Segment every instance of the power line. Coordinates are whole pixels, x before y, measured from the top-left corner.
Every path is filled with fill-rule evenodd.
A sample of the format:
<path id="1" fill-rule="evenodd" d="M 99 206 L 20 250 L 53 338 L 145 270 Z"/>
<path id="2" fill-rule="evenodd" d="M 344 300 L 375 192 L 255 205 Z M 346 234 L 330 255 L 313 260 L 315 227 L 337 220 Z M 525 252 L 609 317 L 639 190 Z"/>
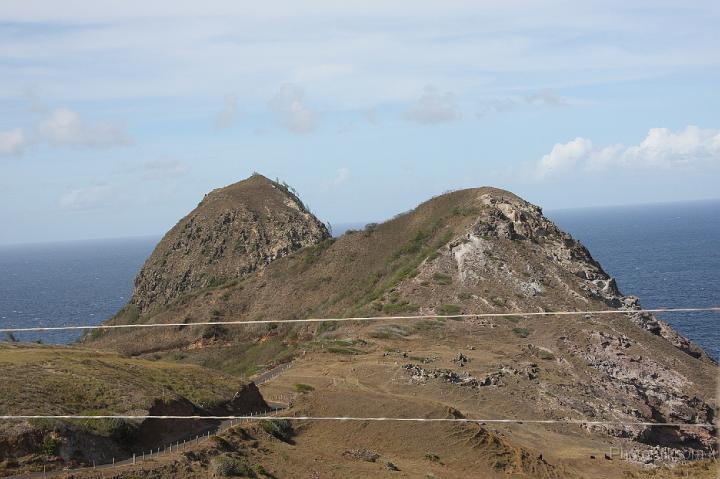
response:
<path id="1" fill-rule="evenodd" d="M 361 321 L 394 320 L 446 319 L 457 318 L 494 318 L 516 316 L 556 316 L 606 314 L 662 313 L 713 312 L 720 312 L 720 307 L 706 307 L 702 308 L 667 308 L 624 310 L 558 311 L 527 312 L 484 313 L 436 315 L 382 316 L 331 318 L 316 318 L 272 320 L 222 321 L 195 322 L 189 323 L 154 323 L 81 325 L 67 326 L 34 327 L 20 328 L 0 328 L 0 333 L 41 332 L 76 330 L 102 330 L 140 328 L 173 327 L 207 326 L 216 325 L 252 325 L 267 324 Z"/>
<path id="2" fill-rule="evenodd" d="M 441 422 L 504 424 L 566 424 L 591 426 L 595 425 L 616 426 L 683 427 L 716 428 L 714 423 L 639 422 L 605 421 L 591 421 L 576 419 L 545 420 L 541 419 L 501 419 L 485 418 L 481 419 L 465 418 L 411 418 L 389 417 L 358 417 L 336 416 L 288 416 L 254 415 L 211 416 L 143 415 L 2 415 L 0 420 L 66 419 L 91 420 L 105 419 L 142 420 L 152 419 L 163 420 L 218 420 L 222 421 L 233 420 L 254 420 L 264 418 L 269 418 L 281 420 L 310 421 L 346 421 L 369 422 Z"/>

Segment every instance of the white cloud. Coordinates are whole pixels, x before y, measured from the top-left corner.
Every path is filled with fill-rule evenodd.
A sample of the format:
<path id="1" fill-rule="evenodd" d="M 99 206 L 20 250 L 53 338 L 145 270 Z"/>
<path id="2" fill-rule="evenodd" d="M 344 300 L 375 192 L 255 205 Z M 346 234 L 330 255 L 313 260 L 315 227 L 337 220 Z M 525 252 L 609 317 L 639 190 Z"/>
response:
<path id="1" fill-rule="evenodd" d="M 430 125 L 452 121 L 459 118 L 459 113 L 454 99 L 454 95 L 450 92 L 441 93 L 433 86 L 427 86 L 422 95 L 405 113 L 405 118 L 410 121 L 421 124 Z"/>
<path id="2" fill-rule="evenodd" d="M 60 197 L 60 204 L 62 208 L 73 210 L 86 210 L 98 208 L 106 204 L 111 199 L 113 191 L 112 187 L 108 185 L 103 184 L 86 187 L 75 188 L 68 191 Z"/>
<path id="3" fill-rule="evenodd" d="M 637 170 L 654 171 L 701 170 L 720 166 L 720 130 L 704 129 L 691 125 L 676 133 L 666 128 L 651 128 L 644 140 L 637 145 L 627 146 L 620 144 L 611 145 L 600 148 L 594 146 L 590 140 L 579 137 L 567 143 L 554 145 L 550 153 L 543 156 L 535 166 L 535 176 L 541 178 L 573 172 L 595 172 Z"/>
<path id="4" fill-rule="evenodd" d="M 284 84 L 273 98 L 269 102 L 270 107 L 279 117 L 282 124 L 288 129 L 296 133 L 308 133 L 313 132 L 316 128 L 316 112 L 304 102 L 304 91 L 298 86 L 291 84 Z"/>
<path id="5" fill-rule="evenodd" d="M 20 155 L 28 145 L 30 143 L 23 130 L 19 128 L 8 130 L 0 132 L 0 156 Z"/>
<path id="6" fill-rule="evenodd" d="M 54 146 L 112 147 L 129 145 L 132 141 L 121 126 L 110 122 L 101 122 L 89 123 L 83 120 L 77 112 L 66 108 L 59 108 L 50 113 L 47 117 L 40 121 L 37 128 L 39 136 Z"/>
<path id="7" fill-rule="evenodd" d="M 576 166 L 578 162 L 582 161 L 592 150 L 592 144 L 590 140 L 578 137 L 568 143 L 562 144 L 555 144 L 550 153 L 543 156 L 539 163 L 538 168 L 540 176 L 545 176 L 558 171 L 567 170 Z"/>
<path id="8" fill-rule="evenodd" d="M 224 97 L 222 109 L 217 114 L 215 120 L 215 126 L 219 129 L 224 129 L 233 125 L 236 121 L 238 114 L 238 99 L 236 95 L 229 94 Z"/>

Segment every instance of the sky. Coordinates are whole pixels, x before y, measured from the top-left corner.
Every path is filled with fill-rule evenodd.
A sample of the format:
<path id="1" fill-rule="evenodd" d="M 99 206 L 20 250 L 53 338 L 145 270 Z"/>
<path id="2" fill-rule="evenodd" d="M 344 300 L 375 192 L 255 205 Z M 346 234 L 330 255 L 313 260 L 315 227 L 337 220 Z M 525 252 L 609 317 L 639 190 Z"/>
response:
<path id="1" fill-rule="evenodd" d="M 546 209 L 720 198 L 720 3 L 715 1 L 427 1 L 423 0 L 365 1 L 116 1 L 2 0 L 0 18 L 0 244 L 162 234 L 199 203 L 205 193 L 259 172 L 291 183 L 320 219 L 334 223 L 381 221 L 448 190 L 489 185 L 507 189 Z"/>

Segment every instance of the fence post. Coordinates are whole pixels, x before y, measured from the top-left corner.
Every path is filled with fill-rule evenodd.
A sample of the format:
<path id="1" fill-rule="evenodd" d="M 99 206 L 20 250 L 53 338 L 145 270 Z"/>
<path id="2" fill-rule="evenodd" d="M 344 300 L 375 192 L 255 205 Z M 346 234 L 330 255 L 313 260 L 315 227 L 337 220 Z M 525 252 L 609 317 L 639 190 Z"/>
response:
<path id="1" fill-rule="evenodd" d="M 133 461 L 132 463 L 133 465 L 136 464 L 136 455 L 137 454 L 133 453 Z"/>

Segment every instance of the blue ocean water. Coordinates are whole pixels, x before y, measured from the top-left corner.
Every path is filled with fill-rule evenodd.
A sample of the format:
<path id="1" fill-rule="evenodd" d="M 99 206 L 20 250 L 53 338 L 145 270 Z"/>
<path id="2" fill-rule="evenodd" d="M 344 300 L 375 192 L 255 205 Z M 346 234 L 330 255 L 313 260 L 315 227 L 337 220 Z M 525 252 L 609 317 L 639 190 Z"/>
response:
<path id="1" fill-rule="evenodd" d="M 570 233 L 587 247 L 593 256 L 611 276 L 615 277 L 622 293 L 638 296 L 643 307 L 648 308 L 672 307 L 677 308 L 720 307 L 720 200 L 654 205 L 590 208 L 545 212 L 562 229 Z M 657 315 L 687 337 L 699 344 L 715 359 L 720 358 L 720 313 L 712 312 L 693 313 L 665 313 Z"/>
<path id="2" fill-rule="evenodd" d="M 97 324 L 114 315 L 127 301 L 132 291 L 133 279 L 159 238 L 133 238 L 8 246 L 0 246 L 0 327 L 26 327 Z M 72 332 L 51 332 L 39 334 L 16 334 L 17 339 L 28 341 L 41 340 L 48 343 L 67 343 L 77 338 L 80 333 Z"/>
<path id="3" fill-rule="evenodd" d="M 610 275 L 616 278 L 622 293 L 638 295 L 644 307 L 707 307 L 720 305 L 720 200 L 658 205 L 547 211 L 547 215 L 561 227 L 583 242 Z M 110 317 L 125 304 L 131 292 L 133 278 L 159 238 L 138 238 L 0 247 L 0 327 L 9 327 L 96 324 Z M 675 314 L 664 313 L 660 316 L 715 357 L 720 357 L 720 313 L 697 313 Z M 78 337 L 78 333 L 17 334 L 19 339 L 59 343 L 69 342 Z M 360 228 L 362 224 L 347 224 L 335 229 Z"/>

